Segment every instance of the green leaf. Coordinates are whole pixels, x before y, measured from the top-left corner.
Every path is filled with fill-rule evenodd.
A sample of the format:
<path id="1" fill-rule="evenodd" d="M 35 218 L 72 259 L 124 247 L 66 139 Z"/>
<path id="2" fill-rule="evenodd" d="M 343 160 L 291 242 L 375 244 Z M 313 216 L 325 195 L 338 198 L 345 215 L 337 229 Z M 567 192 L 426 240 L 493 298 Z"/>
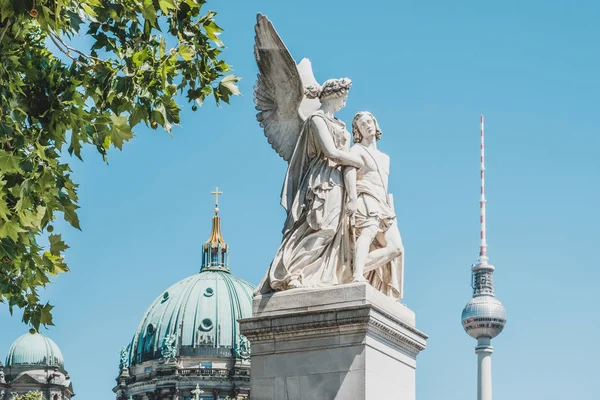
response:
<path id="1" fill-rule="evenodd" d="M 50 234 L 48 240 L 49 238 L 50 248 L 50 253 L 56 256 L 59 256 L 61 252 L 62 252 L 69 248 L 69 247 L 62 239 L 61 235 L 59 234 Z"/>
<path id="2" fill-rule="evenodd" d="M 134 65 L 138 67 L 142 65 L 144 61 L 146 61 L 150 56 L 149 50 L 145 47 L 144 49 L 140 51 L 133 54 L 132 58 L 131 58 L 134 64 Z"/>
<path id="3" fill-rule="evenodd" d="M 185 60 L 187 61 L 191 61 L 194 57 L 195 53 L 192 48 L 186 45 L 181 45 L 178 50 L 179 55 Z"/>
<path id="4" fill-rule="evenodd" d="M 218 26 L 214 21 L 210 20 L 210 22 L 204 24 L 204 28 L 208 37 L 219 47 L 223 47 L 223 43 L 218 37 L 223 30 L 223 29 Z"/>
<path id="5" fill-rule="evenodd" d="M 40 228 L 42 220 L 46 212 L 46 207 L 40 205 L 35 209 L 35 213 L 29 210 L 24 210 L 20 215 L 20 221 L 22 226 L 31 228 L 36 230 Z"/>
<path id="6" fill-rule="evenodd" d="M 3 150 L 0 150 L 0 172 L 5 173 L 3 174 L 14 172 L 19 172 L 19 163 L 21 159 L 20 157 L 16 156 L 12 153 L 7 152 Z"/>
<path id="7" fill-rule="evenodd" d="M 168 122 L 177 124 L 181 121 L 179 116 L 180 110 L 177 104 L 174 99 L 167 96 L 163 96 L 163 103 L 165 112 L 164 114 Z"/>
<path id="8" fill-rule="evenodd" d="M 81 153 L 82 144 L 83 139 L 79 134 L 78 132 L 72 132 L 71 135 L 71 140 L 70 145 L 68 149 L 69 154 L 74 154 L 81 160 L 82 160 Z"/>
<path id="9" fill-rule="evenodd" d="M 16 223 L 9 220 L 7 221 L 0 221 L 0 238 L 10 238 L 17 243 L 19 233 L 26 232 Z"/>
<path id="10" fill-rule="evenodd" d="M 165 112 L 163 106 L 159 105 L 152 112 L 150 116 L 150 118 L 151 122 L 155 122 L 162 126 L 164 126 L 166 121 L 165 120 L 165 115 L 164 117 Z"/>
<path id="11" fill-rule="evenodd" d="M 228 75 L 221 80 L 220 85 L 224 87 L 228 90 L 231 95 L 241 95 L 241 93 L 235 83 L 242 79 L 232 74 Z"/>
<path id="12" fill-rule="evenodd" d="M 41 310 L 40 319 L 40 323 L 44 325 L 54 326 L 51 311 L 54 307 L 50 305 L 47 303 Z"/>
<path id="13" fill-rule="evenodd" d="M 143 0 L 141 8 L 141 12 L 143 17 L 153 26 L 155 26 L 156 18 L 157 20 L 156 10 L 153 4 L 153 0 Z"/>
<path id="14" fill-rule="evenodd" d="M 111 113 L 112 128 L 110 132 L 110 136 L 113 144 L 121 151 L 124 141 L 129 141 L 134 136 L 131 130 L 131 126 L 130 126 L 126 117 L 124 116 L 117 116 Z"/>
<path id="15" fill-rule="evenodd" d="M 146 118 L 148 114 L 147 111 L 144 106 L 140 105 L 141 104 L 136 104 L 132 113 L 130 114 L 129 119 L 129 124 L 131 128 L 132 128 L 137 125 L 140 121 Z"/>
<path id="16" fill-rule="evenodd" d="M 81 230 L 80 225 L 80 223 L 75 209 L 80 208 L 74 204 L 70 203 L 64 207 L 64 212 L 63 210 L 65 220 L 71 224 L 74 227 L 80 230 Z"/>
<path id="17" fill-rule="evenodd" d="M 4 220 L 4 221 L 8 221 L 9 217 L 11 213 L 9 209 L 8 205 L 5 199 L 5 195 L 4 188 L 7 182 L 3 180 L 0 179 L 0 218 Z"/>
<path id="18" fill-rule="evenodd" d="M 161 10 L 162 10 L 164 14 L 168 14 L 170 9 L 177 9 L 176 5 L 175 5 L 173 0 L 159 0 L 159 6 Z"/>
<path id="19" fill-rule="evenodd" d="M 6 202 L 3 197 L 0 197 L 0 218 L 4 220 L 4 221 L 8 221 L 8 216 L 10 215 L 10 211 Z"/>

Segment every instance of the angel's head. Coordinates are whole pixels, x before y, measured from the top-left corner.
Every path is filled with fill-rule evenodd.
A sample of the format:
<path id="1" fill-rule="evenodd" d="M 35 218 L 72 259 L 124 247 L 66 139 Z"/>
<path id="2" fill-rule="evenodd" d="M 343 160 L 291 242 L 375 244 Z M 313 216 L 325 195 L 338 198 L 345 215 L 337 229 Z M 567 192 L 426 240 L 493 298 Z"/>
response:
<path id="1" fill-rule="evenodd" d="M 305 95 L 310 99 L 318 98 L 322 104 L 331 103 L 332 108 L 336 111 L 342 109 L 345 105 L 349 90 L 352 85 L 352 81 L 348 78 L 343 78 L 339 79 L 330 79 L 324 82 L 323 86 L 316 85 L 312 85 L 305 88 Z"/>
<path id="2" fill-rule="evenodd" d="M 376 140 L 380 140 L 382 133 L 380 128 L 376 119 L 370 112 L 363 111 L 357 113 L 353 119 L 352 124 L 352 131 L 353 135 L 354 143 L 361 143 L 364 137 L 368 137 L 374 135 Z"/>

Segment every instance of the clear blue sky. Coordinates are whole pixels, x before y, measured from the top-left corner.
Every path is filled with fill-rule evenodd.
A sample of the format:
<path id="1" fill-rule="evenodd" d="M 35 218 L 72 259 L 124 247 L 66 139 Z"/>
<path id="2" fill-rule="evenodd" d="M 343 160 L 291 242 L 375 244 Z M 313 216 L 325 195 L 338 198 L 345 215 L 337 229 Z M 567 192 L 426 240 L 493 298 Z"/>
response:
<path id="1" fill-rule="evenodd" d="M 251 91 L 257 71 L 252 52 L 255 13 L 264 12 L 273 22 L 295 58 L 310 57 L 317 80 L 346 76 L 354 81 L 346 108 L 338 115 L 348 123 L 356 111 L 369 110 L 378 118 L 384 134 L 379 146 L 392 157 L 390 190 L 394 195 L 406 252 L 405 303 L 417 313 L 418 328 L 430 335 L 427 349 L 418 357 L 417 390 L 418 400 L 475 400 L 476 360 L 473 341 L 460 326 L 460 312 L 470 297 L 470 266 L 477 258 L 479 181 L 479 114 L 486 115 L 486 143 L 489 255 L 496 268 L 497 295 L 506 306 L 509 319 L 505 330 L 494 342 L 493 373 L 495 399 L 589 399 L 597 395 L 599 347 L 595 344 L 600 326 L 598 241 L 600 182 L 600 50 L 600 4 L 596 1 L 381 1 L 209 1 L 208 6 L 219 11 L 218 22 L 224 28 L 225 58 L 244 79 L 239 83 L 244 96 L 221 108 L 208 104 L 194 113 L 187 106 L 173 135 L 138 128 L 136 138 L 121 151 L 110 152 L 110 165 L 103 164 L 93 148 L 85 152 L 85 163 L 73 160 L 75 180 L 80 183 L 82 232 L 57 224 L 71 246 L 67 256 L 72 272 L 57 278 L 44 295 L 55 307 L 55 326 L 46 332 L 61 347 L 79 399 L 96 400 L 112 399 L 120 348 L 129 342 L 145 309 L 167 286 L 198 271 L 202 244 L 208 237 L 213 200 L 209 193 L 217 184 L 224 193 L 221 199 L 223 233 L 231 248 L 232 271 L 256 285 L 278 247 L 285 212 L 278 203 L 286 165 L 268 145 L 256 120 Z M 0 355 L 4 358 L 12 341 L 27 330 L 18 315 L 10 319 L 6 306 L 0 305 Z"/>

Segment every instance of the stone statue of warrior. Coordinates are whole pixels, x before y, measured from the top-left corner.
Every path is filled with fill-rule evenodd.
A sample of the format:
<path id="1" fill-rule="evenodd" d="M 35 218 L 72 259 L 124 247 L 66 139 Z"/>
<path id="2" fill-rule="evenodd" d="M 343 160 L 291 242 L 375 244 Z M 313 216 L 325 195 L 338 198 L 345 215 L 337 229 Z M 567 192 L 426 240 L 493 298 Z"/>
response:
<path id="1" fill-rule="evenodd" d="M 349 198 L 347 210 L 351 217 L 352 234 L 356 235 L 353 260 L 353 281 L 367 281 L 378 290 L 391 297 L 401 300 L 404 257 L 404 250 L 393 206 L 392 196 L 388 194 L 388 180 L 390 168 L 390 157 L 377 149 L 377 142 L 381 137 L 382 133 L 374 116 L 368 112 L 358 112 L 351 123 L 354 142 L 350 152 L 360 157 L 363 164 L 360 168 L 345 167 L 345 180 Z"/>

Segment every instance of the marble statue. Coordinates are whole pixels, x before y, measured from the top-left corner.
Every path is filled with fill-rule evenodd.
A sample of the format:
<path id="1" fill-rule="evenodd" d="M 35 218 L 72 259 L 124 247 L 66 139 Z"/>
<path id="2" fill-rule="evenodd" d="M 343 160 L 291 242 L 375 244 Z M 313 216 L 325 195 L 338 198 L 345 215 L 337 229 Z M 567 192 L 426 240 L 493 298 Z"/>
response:
<path id="1" fill-rule="evenodd" d="M 243 335 L 240 334 L 238 335 L 240 342 L 239 346 L 235 345 L 234 348 L 234 353 L 237 358 L 242 358 L 240 359 L 248 360 L 250 359 L 251 351 L 251 345 L 247 338 Z"/>
<path id="2" fill-rule="evenodd" d="M 177 345 L 176 347 L 177 339 L 177 335 L 173 334 L 169 334 L 164 338 L 162 347 L 161 348 L 161 354 L 165 361 L 172 361 L 176 359 L 177 353 Z"/>
<path id="3" fill-rule="evenodd" d="M 120 349 L 119 367 L 121 370 L 129 367 L 129 359 L 130 345 L 126 346 L 123 346 L 121 350 Z"/>
<path id="4" fill-rule="evenodd" d="M 360 157 L 363 162 L 362 168 L 345 168 L 345 179 L 349 195 L 348 211 L 351 216 L 352 234 L 357 236 L 354 246 L 353 269 L 353 281 L 366 281 L 383 293 L 394 298 L 402 298 L 402 279 L 404 259 L 404 250 L 394 210 L 392 197 L 388 192 L 388 181 L 390 166 L 390 157 L 377 149 L 377 142 L 383 135 L 376 119 L 370 112 L 358 112 L 353 119 L 352 124 L 354 143 L 350 151 Z"/>
<path id="5" fill-rule="evenodd" d="M 361 167 L 359 156 L 349 153 L 350 137 L 343 123 L 334 117 L 334 113 L 344 107 L 351 83 L 347 78 L 327 80 L 321 87 L 315 83 L 308 60 L 297 66 L 269 20 L 260 14 L 256 25 L 255 54 L 260 73 L 255 88 L 255 101 L 259 112 L 257 116 L 271 146 L 289 163 L 281 195 L 281 203 L 288 213 L 284 226 L 282 242 L 262 282 L 257 288 L 257 293 L 305 287 L 328 286 L 343 283 L 351 278 L 351 256 L 345 211 L 346 195 L 343 174 L 343 166 Z M 303 103 L 304 98 L 317 101 Z M 303 84 L 308 80 L 314 81 L 311 85 Z"/>
<path id="6" fill-rule="evenodd" d="M 281 244 L 264 278 L 256 290 L 256 294 L 289 289 L 321 287 L 366 280 L 385 294 L 397 298 L 401 296 L 402 246 L 392 205 L 387 201 L 387 171 L 389 167 L 389 158 L 376 150 L 375 141 L 367 131 L 357 134 L 365 140 L 350 149 L 350 135 L 344 123 L 335 117 L 335 113 L 344 107 L 352 82 L 349 78 L 330 79 L 319 85 L 313 76 L 311 62 L 305 58 L 297 65 L 268 18 L 260 14 L 257 18 L 254 52 L 259 70 L 258 78 L 254 88 L 257 118 L 271 146 L 288 164 L 281 195 L 281 203 L 287 213 Z M 377 216 L 369 214 L 372 201 L 367 187 L 376 187 Z M 373 160 L 368 157 L 369 150 L 381 159 Z M 357 246 L 358 254 L 354 255 L 353 246 Z M 358 222 L 356 226 L 350 224 L 355 218 Z M 353 261 L 358 266 L 353 273 Z M 375 179 L 385 180 L 385 185 Z"/>

